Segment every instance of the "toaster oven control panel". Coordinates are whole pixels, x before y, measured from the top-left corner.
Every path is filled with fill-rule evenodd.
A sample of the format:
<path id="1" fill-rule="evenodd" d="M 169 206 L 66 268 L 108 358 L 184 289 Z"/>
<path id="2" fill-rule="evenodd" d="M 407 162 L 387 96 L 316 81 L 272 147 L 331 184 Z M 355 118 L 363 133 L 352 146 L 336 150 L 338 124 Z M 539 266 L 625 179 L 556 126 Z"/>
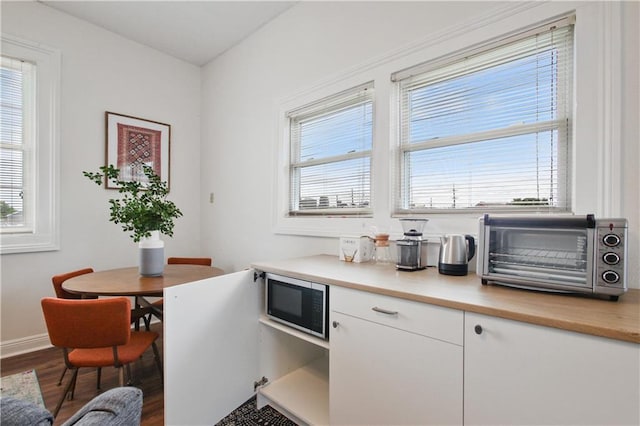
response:
<path id="1" fill-rule="evenodd" d="M 595 268 L 595 274 L 596 286 L 620 289 L 626 289 L 626 244 L 627 224 L 626 220 L 598 220 L 596 228 L 596 236 L 595 241 L 597 245 L 596 251 Z"/>

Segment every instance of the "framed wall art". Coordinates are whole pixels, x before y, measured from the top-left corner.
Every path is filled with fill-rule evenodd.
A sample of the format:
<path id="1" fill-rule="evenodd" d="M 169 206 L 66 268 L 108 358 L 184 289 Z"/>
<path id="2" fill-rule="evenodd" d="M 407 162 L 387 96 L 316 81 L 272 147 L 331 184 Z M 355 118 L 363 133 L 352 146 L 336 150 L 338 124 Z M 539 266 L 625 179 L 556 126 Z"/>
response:
<path id="1" fill-rule="evenodd" d="M 161 179 L 169 184 L 170 144 L 170 125 L 150 120 L 115 113 L 106 111 L 105 115 L 106 125 L 106 165 L 112 164 L 120 170 L 120 181 L 136 181 L 145 182 L 147 178 L 143 172 L 143 165 L 149 165 Z M 107 188 L 117 188 L 107 181 Z"/>

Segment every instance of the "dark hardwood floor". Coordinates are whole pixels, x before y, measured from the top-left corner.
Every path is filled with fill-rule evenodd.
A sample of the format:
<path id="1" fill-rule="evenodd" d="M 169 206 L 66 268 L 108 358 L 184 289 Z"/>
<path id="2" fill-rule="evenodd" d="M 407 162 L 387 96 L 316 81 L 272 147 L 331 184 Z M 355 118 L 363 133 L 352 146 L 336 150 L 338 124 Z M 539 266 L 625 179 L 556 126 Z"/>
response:
<path id="1" fill-rule="evenodd" d="M 57 386 L 58 381 L 64 367 L 64 363 L 61 350 L 56 347 L 0 360 L 0 377 L 28 370 L 35 369 L 40 385 L 44 401 L 47 409 L 53 412 L 67 382 L 72 377 L 71 373 L 67 372 L 61 386 Z M 164 415 L 163 386 L 153 356 L 153 352 L 150 348 L 143 356 L 141 360 L 132 365 L 132 372 L 137 386 L 143 391 L 144 397 L 141 425 L 146 426 L 164 425 Z M 86 368 L 79 371 L 74 398 L 72 401 L 65 400 L 53 426 L 60 425 L 70 417 L 85 404 L 98 394 L 114 387 L 118 386 L 118 377 L 116 368 L 103 368 L 101 382 L 101 390 L 96 389 L 97 374 L 95 369 Z M 155 342 L 162 356 L 162 323 L 152 324 L 152 329 L 160 334 L 160 338 Z"/>

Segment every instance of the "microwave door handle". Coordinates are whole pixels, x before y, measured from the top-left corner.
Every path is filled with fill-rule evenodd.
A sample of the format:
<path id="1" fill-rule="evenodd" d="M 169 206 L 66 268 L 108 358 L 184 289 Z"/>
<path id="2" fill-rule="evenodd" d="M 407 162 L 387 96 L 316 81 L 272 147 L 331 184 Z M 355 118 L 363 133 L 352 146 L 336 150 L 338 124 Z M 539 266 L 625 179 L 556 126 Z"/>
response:
<path id="1" fill-rule="evenodd" d="M 377 307 L 377 306 L 371 308 L 373 311 L 384 314 L 389 315 L 395 316 L 398 315 L 398 311 L 392 311 Z"/>

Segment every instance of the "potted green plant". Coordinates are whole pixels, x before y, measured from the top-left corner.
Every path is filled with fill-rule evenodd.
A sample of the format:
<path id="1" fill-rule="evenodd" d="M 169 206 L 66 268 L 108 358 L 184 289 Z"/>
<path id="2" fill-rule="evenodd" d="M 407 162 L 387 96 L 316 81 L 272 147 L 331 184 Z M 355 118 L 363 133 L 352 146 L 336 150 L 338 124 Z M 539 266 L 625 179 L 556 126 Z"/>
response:
<path id="1" fill-rule="evenodd" d="M 159 238 L 160 233 L 173 237 L 174 220 L 183 215 L 175 203 L 167 199 L 168 189 L 167 183 L 161 180 L 151 167 L 143 165 L 143 172 L 147 182 L 120 180 L 119 170 L 112 165 L 99 167 L 100 172 L 91 173 L 83 170 L 83 175 L 100 186 L 107 180 L 117 187 L 122 198 L 110 198 L 110 221 L 116 224 L 121 224 L 123 230 L 130 233 L 130 237 L 140 245 L 140 273 L 144 276 L 153 276 L 162 275 L 164 267 L 164 242 Z"/>

